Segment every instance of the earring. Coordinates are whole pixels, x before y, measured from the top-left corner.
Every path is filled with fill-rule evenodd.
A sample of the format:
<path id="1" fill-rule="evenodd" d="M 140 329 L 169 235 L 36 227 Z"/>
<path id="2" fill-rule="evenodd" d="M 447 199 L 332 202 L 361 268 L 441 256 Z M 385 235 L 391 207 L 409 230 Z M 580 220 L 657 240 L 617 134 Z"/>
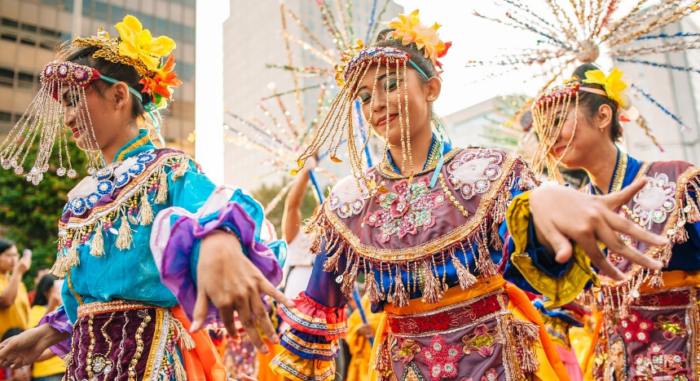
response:
<path id="1" fill-rule="evenodd" d="M 599 126 L 599 130 L 600 132 L 604 132 L 604 126 L 600 125 L 602 126 Z"/>

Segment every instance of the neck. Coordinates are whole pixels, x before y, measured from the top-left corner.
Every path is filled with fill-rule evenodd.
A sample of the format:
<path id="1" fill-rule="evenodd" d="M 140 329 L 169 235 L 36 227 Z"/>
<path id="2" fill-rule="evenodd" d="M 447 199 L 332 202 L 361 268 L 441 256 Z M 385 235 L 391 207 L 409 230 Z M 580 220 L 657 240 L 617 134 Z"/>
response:
<path id="1" fill-rule="evenodd" d="M 608 193 L 617 161 L 618 150 L 614 143 L 609 140 L 606 144 L 602 144 L 591 150 L 587 156 L 591 159 L 589 163 L 585 163 L 582 167 L 587 173 L 593 185 L 594 185 L 604 194 Z"/>
<path id="2" fill-rule="evenodd" d="M 116 158 L 115 156 L 119 150 L 131 140 L 138 136 L 139 132 L 139 128 L 135 125 L 130 125 L 125 129 L 125 133 L 119 135 L 103 147 L 99 147 L 105 162 L 106 165 L 113 163 Z"/>
<path id="3" fill-rule="evenodd" d="M 389 147 L 389 151 L 393 161 L 401 172 L 402 175 L 411 175 L 411 158 L 413 165 L 413 174 L 417 173 L 421 171 L 427 161 L 432 141 L 432 133 L 428 123 L 428 128 L 422 128 L 421 131 L 425 131 L 425 133 L 421 132 L 418 136 L 411 136 L 410 149 L 411 155 L 409 156 L 407 151 L 405 164 L 401 145 Z"/>

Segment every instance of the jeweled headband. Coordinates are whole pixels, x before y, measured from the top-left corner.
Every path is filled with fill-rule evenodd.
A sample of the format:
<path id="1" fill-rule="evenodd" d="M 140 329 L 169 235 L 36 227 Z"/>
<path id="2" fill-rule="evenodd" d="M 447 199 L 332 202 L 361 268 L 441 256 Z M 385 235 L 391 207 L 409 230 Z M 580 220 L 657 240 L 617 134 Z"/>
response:
<path id="1" fill-rule="evenodd" d="M 63 120 L 65 108 L 63 100 L 69 101 L 75 109 L 76 128 L 84 135 L 84 149 L 88 156 L 87 170 L 92 176 L 104 163 L 87 107 L 85 91 L 88 85 L 99 79 L 112 84 L 120 82 L 116 79 L 102 74 L 94 68 L 67 61 L 53 61 L 44 66 L 40 76 L 41 89 L 0 146 L 0 165 L 5 169 L 14 168 L 14 172 L 19 175 L 25 174 L 25 162 L 32 147 L 38 144 L 36 159 L 26 175 L 28 181 L 38 185 L 50 167 L 49 163 L 54 147 L 58 146 L 58 164 L 56 173 L 60 176 L 76 177 L 77 173 L 71 164 L 68 148 L 68 139 Z M 162 36 L 154 39 L 133 16 L 128 16 L 115 26 L 120 32 L 121 39 L 111 39 L 107 33 L 100 30 L 97 37 L 75 39 L 71 46 L 78 47 L 99 47 L 93 57 L 134 67 L 139 75 L 144 88 L 141 92 L 129 86 L 130 93 L 142 102 L 160 138 L 160 116 L 157 109 L 166 106 L 172 95 L 172 89 L 180 84 L 174 69 L 175 64 L 171 52 L 175 45 L 170 38 Z M 170 55 L 164 62 L 161 57 Z"/>
<path id="2" fill-rule="evenodd" d="M 402 50 L 390 47 L 365 47 L 360 40 L 356 46 L 350 48 L 344 52 L 340 64 L 336 66 L 336 78 L 341 89 L 330 108 L 329 112 L 320 125 L 311 143 L 298 159 L 298 169 L 302 168 L 306 159 L 313 156 L 328 140 L 330 156 L 334 162 L 341 162 L 337 157 L 337 151 L 341 143 L 346 140 L 349 153 L 352 172 L 361 190 L 365 187 L 360 184 L 366 184 L 371 189 L 377 185 L 364 177 L 362 153 L 370 140 L 367 139 L 359 150 L 354 136 L 353 117 L 353 104 L 358 96 L 358 86 L 365 78 L 371 67 L 394 69 L 403 81 L 398 81 L 396 89 L 396 100 L 398 104 L 398 120 L 400 125 L 402 150 L 405 158 L 402 168 L 408 160 L 412 177 L 413 171 L 410 137 L 410 122 L 408 104 L 407 72 L 409 65 L 416 69 L 424 78 L 429 79 L 428 75 L 413 62 L 410 54 Z M 414 43 L 434 65 L 438 65 L 437 58 L 444 56 L 451 44 L 442 42 L 437 34 L 438 24 L 428 28 L 420 23 L 417 10 L 407 16 L 402 15 L 388 24 L 393 30 L 389 38 L 399 40 L 404 45 Z M 372 89 L 372 98 L 377 94 L 378 70 L 375 74 Z M 373 129 L 372 124 L 373 108 L 370 108 L 366 123 Z M 385 153 L 388 149 L 388 140 L 389 128 L 385 130 Z M 387 111 L 390 97 L 387 91 Z M 299 172 L 295 169 L 292 174 Z"/>

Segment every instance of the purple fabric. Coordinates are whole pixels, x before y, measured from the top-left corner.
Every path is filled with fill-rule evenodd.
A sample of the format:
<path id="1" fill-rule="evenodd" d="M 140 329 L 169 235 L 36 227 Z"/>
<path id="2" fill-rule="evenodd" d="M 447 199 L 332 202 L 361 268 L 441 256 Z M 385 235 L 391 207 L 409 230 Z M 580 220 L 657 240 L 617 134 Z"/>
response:
<path id="1" fill-rule="evenodd" d="M 197 241 L 202 239 L 215 230 L 225 225 L 236 227 L 242 245 L 252 263 L 256 266 L 269 281 L 275 285 L 280 283 L 283 274 L 276 257 L 269 248 L 255 239 L 256 224 L 250 215 L 238 203 L 228 202 L 219 212 L 217 216 L 201 225 L 195 216 L 184 215 L 178 218 L 172 227 L 169 241 L 164 251 L 161 266 L 161 277 L 163 284 L 170 289 L 177 298 L 188 318 L 192 320 L 197 294 L 195 281 L 196 273 L 192 273 L 191 263 Z M 218 327 L 223 327 L 217 308 L 210 304 L 207 316 L 206 324 Z"/>
<path id="2" fill-rule="evenodd" d="M 73 334 L 73 327 L 64 309 L 60 308 L 43 316 L 38 325 L 48 324 L 55 329 L 62 333 L 68 333 Z M 58 356 L 62 358 L 66 356 L 71 350 L 71 339 L 69 338 L 50 347 L 51 351 Z"/>

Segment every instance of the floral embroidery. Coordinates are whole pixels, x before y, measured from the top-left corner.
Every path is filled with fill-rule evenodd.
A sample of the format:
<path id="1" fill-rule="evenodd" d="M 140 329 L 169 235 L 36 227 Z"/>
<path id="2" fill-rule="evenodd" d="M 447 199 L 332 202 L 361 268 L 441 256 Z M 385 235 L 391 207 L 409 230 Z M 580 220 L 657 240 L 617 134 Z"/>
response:
<path id="1" fill-rule="evenodd" d="M 406 381 L 425 381 L 425 379 L 417 365 L 413 362 L 410 362 L 406 367 L 402 376 L 399 380 Z M 389 378 L 385 378 L 385 380 L 394 379 L 394 377 Z"/>
<path id="2" fill-rule="evenodd" d="M 475 352 L 484 357 L 488 357 L 493 354 L 495 345 L 502 343 L 498 335 L 498 328 L 490 329 L 484 324 L 482 324 L 477 326 L 471 335 L 465 335 L 462 339 L 465 345 L 462 350 L 467 356 L 474 352 Z"/>
<path id="3" fill-rule="evenodd" d="M 460 346 L 456 345 L 448 345 L 442 336 L 436 335 L 431 341 L 429 348 L 425 349 L 422 353 L 424 360 L 428 364 L 430 372 L 430 379 L 433 381 L 439 381 L 445 378 L 452 378 L 457 377 L 458 371 L 458 362 L 463 355 Z"/>
<path id="4" fill-rule="evenodd" d="M 633 215 L 639 218 L 640 225 L 649 227 L 652 222 L 660 224 L 666 221 L 668 213 L 672 212 L 676 206 L 675 196 L 676 186 L 676 182 L 669 182 L 667 174 L 659 173 L 654 178 L 649 180 L 642 190 L 635 195 L 633 199 L 635 203 L 633 210 Z"/>
<path id="5" fill-rule="evenodd" d="M 381 241 L 386 243 L 391 236 L 396 234 L 401 238 L 409 234 L 417 234 L 417 228 L 422 227 L 426 230 L 435 224 L 435 218 L 431 211 L 444 204 L 445 196 L 442 192 L 434 193 L 429 193 L 429 179 L 424 177 L 409 184 L 406 179 L 394 185 L 394 191 L 379 194 L 376 201 L 381 205 L 382 209 L 370 214 L 364 220 L 370 226 L 378 227 L 382 230 Z"/>
<path id="6" fill-rule="evenodd" d="M 690 371 L 687 367 L 687 361 L 684 353 L 677 351 L 670 355 L 665 353 L 660 345 L 656 343 L 652 343 L 648 350 L 647 356 L 641 355 L 635 356 L 636 372 L 635 381 L 649 381 L 665 379 L 676 381 L 689 381 L 688 375 Z M 672 378 L 667 378 L 663 376 L 672 376 Z"/>
<path id="7" fill-rule="evenodd" d="M 392 347 L 391 354 L 392 352 L 392 361 L 399 361 L 405 364 L 413 360 L 415 354 L 420 353 L 421 349 L 419 345 L 415 341 L 410 339 L 406 339 L 405 341 L 400 339 L 398 344 Z"/>
<path id="8" fill-rule="evenodd" d="M 655 324 L 655 328 L 663 331 L 663 335 L 667 340 L 671 340 L 675 338 L 682 338 L 686 336 L 688 329 L 687 325 L 683 321 L 681 317 L 677 315 L 665 316 L 661 315 L 657 317 L 657 321 Z"/>
<path id="9" fill-rule="evenodd" d="M 623 331 L 623 336 L 627 342 L 637 341 L 641 343 L 648 343 L 650 338 L 649 336 L 649 332 L 654 326 L 651 320 L 645 319 L 642 318 L 640 313 L 633 310 L 628 318 L 621 320 L 620 324 Z"/>
<path id="10" fill-rule="evenodd" d="M 481 381 L 496 381 L 498 377 L 498 375 L 494 367 L 493 369 L 488 370 L 481 379 Z"/>
<path id="11" fill-rule="evenodd" d="M 449 174 L 448 180 L 454 189 L 460 192 L 464 199 L 469 200 L 477 194 L 482 194 L 489 190 L 492 181 L 498 180 L 502 173 L 500 166 L 503 160 L 503 154 L 489 150 L 481 150 L 468 153 L 458 159 L 453 160 L 446 168 Z"/>
<path id="12" fill-rule="evenodd" d="M 354 215 L 358 215 L 364 207 L 364 202 L 369 196 L 369 191 L 365 179 L 358 180 L 360 187 L 359 189 L 356 179 L 351 176 L 348 176 L 337 183 L 329 197 L 329 201 L 330 209 L 334 211 L 342 218 L 348 218 Z M 370 173 L 367 177 L 370 181 L 374 181 L 374 175 Z"/>

